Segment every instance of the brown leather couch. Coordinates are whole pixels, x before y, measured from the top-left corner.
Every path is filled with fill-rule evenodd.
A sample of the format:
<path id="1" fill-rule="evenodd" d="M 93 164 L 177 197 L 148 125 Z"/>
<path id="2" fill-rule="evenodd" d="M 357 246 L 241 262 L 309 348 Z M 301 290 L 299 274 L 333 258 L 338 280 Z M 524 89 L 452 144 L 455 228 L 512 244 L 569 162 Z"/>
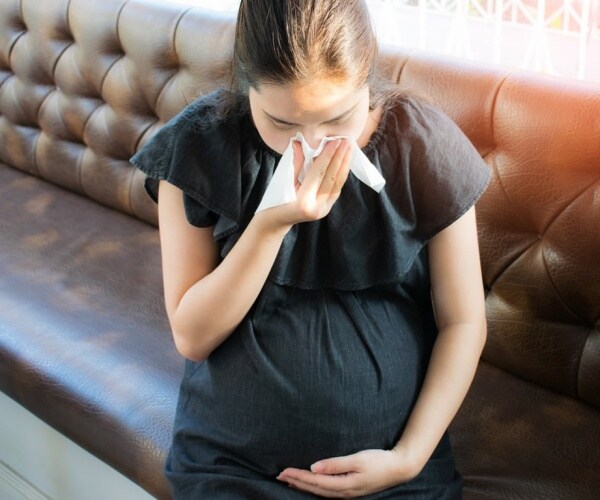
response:
<path id="1" fill-rule="evenodd" d="M 0 389 L 67 436 L 159 498 L 169 498 L 168 486 L 161 472 L 169 440 L 183 361 L 174 347 L 164 309 L 156 208 L 143 189 L 143 175 L 128 164 L 128 158 L 183 106 L 217 86 L 226 74 L 234 19 L 181 6 L 140 0 L 0 0 L 0 335 Z M 493 181 L 477 207 L 490 334 L 474 383 L 450 430 L 458 467 L 465 478 L 465 499 L 600 499 L 600 87 L 399 50 L 388 49 L 383 64 L 388 74 L 405 88 L 421 93 L 452 116 L 474 143 L 493 172 Z"/>

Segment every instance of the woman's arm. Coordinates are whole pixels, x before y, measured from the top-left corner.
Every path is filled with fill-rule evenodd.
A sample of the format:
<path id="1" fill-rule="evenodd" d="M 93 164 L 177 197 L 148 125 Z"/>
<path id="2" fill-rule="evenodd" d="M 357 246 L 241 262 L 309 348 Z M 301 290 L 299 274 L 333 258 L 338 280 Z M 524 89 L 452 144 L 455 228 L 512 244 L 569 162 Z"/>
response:
<path id="1" fill-rule="evenodd" d="M 167 313 L 178 352 L 187 358 L 198 361 L 205 359 L 234 329 L 254 302 L 268 275 L 289 226 L 274 227 L 263 223 L 263 218 L 260 214 L 253 219 L 223 262 L 219 264 L 218 249 L 213 237 L 213 228 L 196 228 L 187 222 L 184 211 L 182 190 L 163 180 L 159 185 L 159 220 L 165 301 Z"/>
<path id="2" fill-rule="evenodd" d="M 255 215 L 226 257 L 219 263 L 217 247 L 213 239 L 213 228 L 196 228 L 188 223 L 185 216 L 182 193 L 180 189 L 164 181 L 159 183 L 159 223 L 166 308 L 177 349 L 184 357 L 199 361 L 203 360 L 232 333 L 251 307 L 263 287 L 285 235 L 294 223 L 321 218 L 327 214 L 337 199 L 348 175 L 351 149 L 346 141 L 330 142 L 308 171 L 301 185 L 297 185 L 297 201 L 262 211 Z M 296 173 L 303 163 L 301 147 L 295 145 Z"/>
<path id="3" fill-rule="evenodd" d="M 313 464 L 310 471 L 291 468 L 284 470 L 278 478 L 299 489 L 327 497 L 348 497 L 365 495 L 386 489 L 414 478 L 421 470 L 430 457 L 460 406 L 472 381 L 486 338 L 485 306 L 478 248 L 475 209 L 471 209 L 457 221 L 434 237 L 428 245 L 432 293 L 439 333 L 435 343 L 423 386 L 400 439 L 392 450 L 365 450 L 351 455 L 326 459 Z"/>
<path id="4" fill-rule="evenodd" d="M 464 216 L 432 239 L 428 246 L 432 294 L 439 334 L 435 343 L 426 376 L 419 396 L 402 435 L 395 449 L 403 448 L 413 456 L 416 463 L 422 467 L 429 458 L 458 410 L 472 382 L 486 338 L 486 326 L 485 307 L 476 225 L 475 209 L 471 208 Z"/>

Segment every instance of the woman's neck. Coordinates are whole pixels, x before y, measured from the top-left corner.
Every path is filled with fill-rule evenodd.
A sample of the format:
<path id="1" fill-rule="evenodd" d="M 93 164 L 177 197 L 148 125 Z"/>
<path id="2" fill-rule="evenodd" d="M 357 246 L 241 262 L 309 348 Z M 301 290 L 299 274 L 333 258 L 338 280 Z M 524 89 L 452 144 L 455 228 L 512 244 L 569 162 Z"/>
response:
<path id="1" fill-rule="evenodd" d="M 378 128 L 383 114 L 383 110 L 381 106 L 376 107 L 376 108 L 369 112 L 368 118 L 362 133 L 357 139 L 357 143 L 360 148 L 364 148 L 368 143 L 371 137 L 376 131 Z"/>

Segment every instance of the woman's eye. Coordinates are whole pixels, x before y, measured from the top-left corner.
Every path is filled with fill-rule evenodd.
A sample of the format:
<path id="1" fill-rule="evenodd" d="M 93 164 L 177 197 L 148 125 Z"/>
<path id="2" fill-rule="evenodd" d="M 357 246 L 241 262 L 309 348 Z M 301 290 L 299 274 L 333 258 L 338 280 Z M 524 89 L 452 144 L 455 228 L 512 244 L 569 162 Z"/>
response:
<path id="1" fill-rule="evenodd" d="M 272 122 L 277 129 L 282 130 L 289 131 L 287 130 L 292 130 L 295 126 L 293 125 L 282 123 L 276 121 L 272 121 Z"/>
<path id="2" fill-rule="evenodd" d="M 334 125 L 342 125 L 348 122 L 350 119 L 352 115 L 350 114 L 348 115 L 347 115 L 337 119 L 330 122 L 329 123 L 329 124 Z"/>

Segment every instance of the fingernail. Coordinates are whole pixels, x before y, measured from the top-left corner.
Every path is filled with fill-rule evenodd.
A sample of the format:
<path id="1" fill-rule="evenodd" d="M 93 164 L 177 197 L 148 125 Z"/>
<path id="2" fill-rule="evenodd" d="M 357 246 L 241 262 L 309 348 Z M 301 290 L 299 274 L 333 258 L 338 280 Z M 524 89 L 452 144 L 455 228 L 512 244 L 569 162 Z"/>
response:
<path id="1" fill-rule="evenodd" d="M 310 468 L 313 473 L 316 473 L 322 471 L 323 465 L 323 464 L 319 462 L 315 462 L 317 463 L 312 464 Z"/>

